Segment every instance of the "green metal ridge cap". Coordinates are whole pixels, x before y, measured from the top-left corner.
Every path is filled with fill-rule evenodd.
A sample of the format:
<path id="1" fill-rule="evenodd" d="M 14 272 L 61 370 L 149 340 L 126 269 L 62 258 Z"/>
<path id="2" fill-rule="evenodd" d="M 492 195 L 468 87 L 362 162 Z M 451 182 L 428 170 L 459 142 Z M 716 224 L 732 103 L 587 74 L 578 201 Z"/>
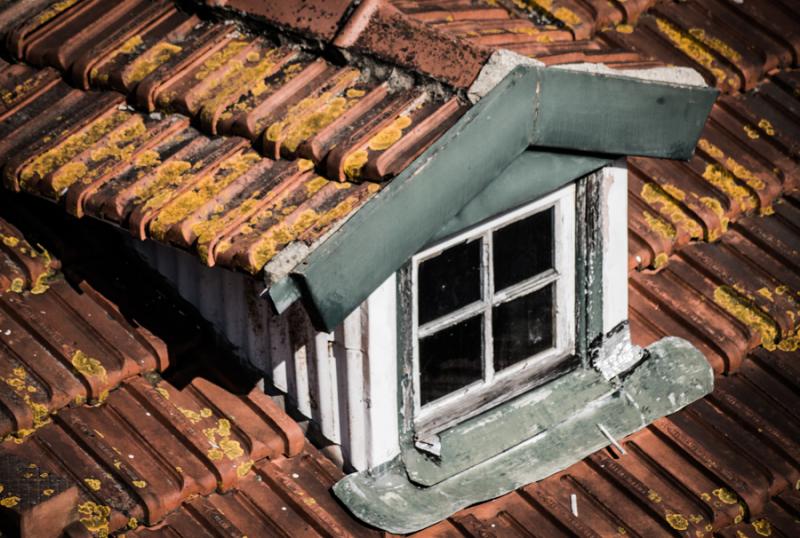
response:
<path id="1" fill-rule="evenodd" d="M 541 69 L 541 85 L 537 90 L 538 109 L 531 146 L 555 148 L 579 152 L 591 152 L 618 155 L 642 156 L 685 160 L 691 157 L 704 125 L 719 92 L 715 88 L 662 80 L 630 76 L 610 70 L 589 71 L 550 67 Z"/>
<path id="2" fill-rule="evenodd" d="M 676 411 L 711 392 L 713 385 L 713 372 L 702 354 L 685 340 L 671 337 L 662 339 L 647 348 L 648 357 L 623 376 L 608 385 L 617 389 L 599 397 L 577 412 L 501 454 L 431 487 L 421 487 L 410 481 L 399 457 L 381 469 L 356 473 L 347 476 L 333 486 L 334 493 L 356 517 L 369 524 L 392 533 L 403 534 L 417 531 L 439 522 L 467 506 L 497 497 L 558 472 L 594 452 L 609 445 L 610 441 L 599 425 L 614 439 L 620 439 L 640 429 L 656 419 Z"/>

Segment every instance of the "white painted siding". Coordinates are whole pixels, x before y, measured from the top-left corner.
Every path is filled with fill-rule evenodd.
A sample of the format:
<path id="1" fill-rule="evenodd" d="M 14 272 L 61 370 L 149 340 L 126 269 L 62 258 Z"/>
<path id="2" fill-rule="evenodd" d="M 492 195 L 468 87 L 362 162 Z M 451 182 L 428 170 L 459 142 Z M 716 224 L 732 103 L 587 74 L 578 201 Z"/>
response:
<path id="1" fill-rule="evenodd" d="M 606 334 L 620 323 L 628 319 L 628 231 L 627 222 L 628 214 L 627 169 L 625 160 L 618 160 L 613 165 L 603 169 L 602 190 L 602 213 L 603 263 L 603 329 Z"/>
<path id="2" fill-rule="evenodd" d="M 280 316 L 272 314 L 266 299 L 259 297 L 265 285 L 252 277 L 223 269 L 206 267 L 189 254 L 150 242 L 133 241 L 135 248 L 155 268 L 233 345 L 238 355 L 263 372 L 267 383 L 285 395 L 286 404 L 314 423 L 326 440 L 340 447 L 345 465 L 361 470 L 383 463 L 398 453 L 396 324 L 396 281 L 393 275 L 338 327 L 331 333 L 316 332 L 299 301 Z"/>

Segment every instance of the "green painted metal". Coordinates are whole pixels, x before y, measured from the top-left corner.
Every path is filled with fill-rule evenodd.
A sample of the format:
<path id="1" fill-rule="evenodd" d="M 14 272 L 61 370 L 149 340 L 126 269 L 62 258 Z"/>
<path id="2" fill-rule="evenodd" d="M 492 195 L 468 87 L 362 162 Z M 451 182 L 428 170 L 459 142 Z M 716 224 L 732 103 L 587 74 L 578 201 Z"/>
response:
<path id="1" fill-rule="evenodd" d="M 620 155 L 634 155 L 678 159 L 690 159 L 703 126 L 718 93 L 717 89 L 655 82 L 621 76 L 550 68 L 541 70 L 536 122 L 531 146 L 558 148 L 578 152 L 595 152 Z"/>
<path id="2" fill-rule="evenodd" d="M 460 473 L 541 433 L 559 421 L 559 417 L 574 415 L 591 402 L 615 391 L 599 373 L 593 370 L 580 368 L 518 397 L 495 407 L 440 434 L 441 457 L 435 458 L 412 447 L 403 449 L 402 458 L 409 480 L 423 486 L 432 486 Z"/>
<path id="3" fill-rule="evenodd" d="M 386 278 L 431 239 L 530 146 L 551 147 L 580 152 L 686 158 L 690 157 L 717 90 L 658 83 L 609 75 L 525 66 L 519 66 L 460 119 L 453 127 L 307 257 L 292 273 L 293 282 L 288 282 L 273 297 L 283 306 L 301 291 L 316 327 L 326 331 L 332 330 Z M 471 216 L 485 200 L 468 209 Z"/>
<path id="4" fill-rule="evenodd" d="M 452 219 L 443 226 L 429 242 L 434 243 L 490 218 L 526 204 L 552 192 L 583 176 L 612 162 L 612 158 L 601 156 L 568 154 L 530 149 L 520 155 L 493 181 L 479 194 L 474 198 Z"/>
<path id="5" fill-rule="evenodd" d="M 610 444 L 597 424 L 602 424 L 613 438 L 621 438 L 643 427 L 657 418 L 676 411 L 710 392 L 713 387 L 713 372 L 701 353 L 686 341 L 676 338 L 665 338 L 649 347 L 647 358 L 628 373 L 606 383 L 609 390 L 590 400 L 591 404 L 569 409 L 560 414 L 556 408 L 550 423 L 532 433 L 531 437 L 497 456 L 430 487 L 422 487 L 410 481 L 400 456 L 382 469 L 351 474 L 337 483 L 333 489 L 338 498 L 358 517 L 367 523 L 393 533 L 410 533 L 429 526 L 474 503 L 497 497 L 524 485 L 551 475 L 593 452 Z M 586 377 L 587 385 L 582 386 L 579 377 L 586 374 L 575 370 L 572 382 L 566 382 L 556 394 L 547 396 L 554 402 L 566 402 L 582 390 L 596 391 L 597 378 Z"/>

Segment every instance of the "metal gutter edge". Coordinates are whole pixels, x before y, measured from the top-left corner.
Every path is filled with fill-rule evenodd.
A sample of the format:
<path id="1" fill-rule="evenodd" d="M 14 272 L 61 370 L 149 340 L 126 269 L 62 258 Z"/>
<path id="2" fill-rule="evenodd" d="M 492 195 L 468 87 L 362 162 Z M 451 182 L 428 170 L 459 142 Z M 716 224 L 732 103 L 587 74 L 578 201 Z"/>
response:
<path id="1" fill-rule="evenodd" d="M 563 470 L 571 464 L 645 426 L 658 418 L 674 412 L 711 392 L 713 388 L 713 372 L 702 354 L 685 340 L 671 337 L 662 339 L 646 349 L 650 356 L 623 376 L 609 382 L 609 388 L 614 389 L 547 429 L 501 454 L 431 487 L 420 487 L 410 481 L 399 457 L 381 470 L 365 471 L 349 475 L 334 485 L 333 491 L 355 516 L 369 524 L 392 533 L 403 534 L 417 531 L 441 521 L 459 510 L 472 504 L 494 498 Z"/>

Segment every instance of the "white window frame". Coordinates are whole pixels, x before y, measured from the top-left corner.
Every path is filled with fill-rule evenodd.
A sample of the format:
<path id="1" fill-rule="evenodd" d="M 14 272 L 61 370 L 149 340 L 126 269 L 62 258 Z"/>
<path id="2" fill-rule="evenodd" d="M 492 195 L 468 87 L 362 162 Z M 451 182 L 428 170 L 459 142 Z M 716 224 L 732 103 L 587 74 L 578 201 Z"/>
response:
<path id="1" fill-rule="evenodd" d="M 549 195 L 461 233 L 415 255 L 412 259 L 412 324 L 414 415 L 418 433 L 420 428 L 442 430 L 520 393 L 529 387 L 546 372 L 574 353 L 575 337 L 575 185 L 570 185 Z M 483 312 L 483 378 L 422 406 L 420 388 L 419 339 Z M 482 290 L 481 299 L 423 325 L 418 326 L 418 268 L 423 261 L 435 257 L 454 245 L 483 238 L 481 281 Z M 497 373 L 493 371 L 492 307 L 545 287 L 554 283 L 554 346 L 519 362 Z M 554 208 L 554 268 L 516 284 L 496 294 L 493 289 L 492 231 L 547 209 Z M 485 296 L 492 299 L 484 302 Z"/>

